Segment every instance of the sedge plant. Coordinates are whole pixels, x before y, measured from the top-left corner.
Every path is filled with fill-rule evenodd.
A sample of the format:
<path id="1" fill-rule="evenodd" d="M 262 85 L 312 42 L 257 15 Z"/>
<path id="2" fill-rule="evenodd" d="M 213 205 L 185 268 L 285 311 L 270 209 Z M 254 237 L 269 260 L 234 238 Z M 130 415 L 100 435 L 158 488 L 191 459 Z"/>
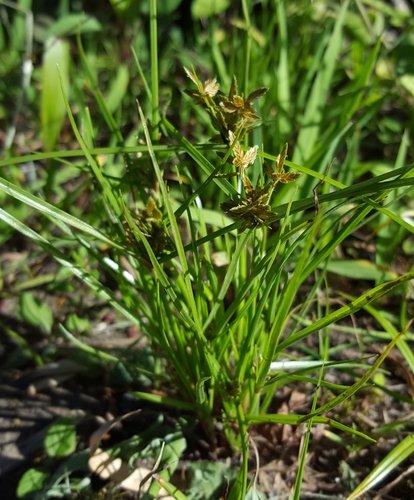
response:
<path id="1" fill-rule="evenodd" d="M 183 202 L 174 201 L 157 158 L 161 147 L 153 145 L 142 109 L 138 104 L 146 145 L 140 150 L 151 159 L 153 171 L 145 202 L 137 203 L 134 208 L 125 196 L 110 189 L 106 179 L 95 170 L 97 183 L 102 192 L 112 231 L 106 234 L 2 179 L 1 186 L 3 190 L 51 217 L 62 231 L 76 240 L 100 266 L 116 278 L 120 290 L 129 290 L 124 299 L 120 299 L 91 273 L 65 255 L 45 238 L 2 210 L 2 218 L 42 247 L 127 318 L 139 327 L 155 346 L 159 364 L 152 376 L 155 385 L 164 389 L 166 396 L 150 391 L 133 393 L 140 398 L 169 405 L 197 415 L 207 438 L 213 448 L 217 440 L 216 422 L 222 422 L 224 433 L 232 449 L 242 451 L 242 462 L 239 474 L 229 494 L 229 498 L 244 498 L 248 487 L 249 426 L 265 422 L 298 425 L 302 423 L 325 423 L 371 442 L 370 437 L 322 415 L 345 401 L 366 384 L 395 343 L 402 342 L 401 335 L 396 335 L 385 351 L 355 384 L 345 389 L 338 387 L 339 395 L 318 408 L 316 396 L 311 413 L 304 415 L 280 415 L 267 413 L 275 391 L 291 379 L 282 370 L 274 373 L 273 365 L 288 347 L 365 307 L 398 285 L 413 279 L 414 273 L 408 273 L 378 286 L 333 312 L 328 312 L 312 324 L 302 327 L 302 321 L 294 321 L 295 299 L 303 283 L 348 235 L 361 225 L 371 210 L 387 211 L 378 203 L 394 185 L 410 185 L 411 179 L 402 177 L 403 181 L 383 179 L 379 182 L 361 183 L 360 191 L 342 186 L 335 194 L 339 204 L 326 213 L 322 205 L 333 196 L 325 195 L 289 203 L 274 210 L 271 205 L 272 195 L 280 185 L 296 181 L 300 177 L 296 171 L 285 171 L 287 146 L 276 156 L 243 146 L 241 141 L 257 124 L 257 115 L 252 112 L 251 101 L 266 91 L 261 88 L 245 99 L 237 94 L 235 79 L 228 97 L 222 97 L 217 83 L 213 79 L 202 84 L 193 70 L 186 73 L 198 88 L 188 93 L 197 103 L 205 105 L 222 142 L 216 167 L 195 147 L 179 134 L 164 116 L 160 125 L 167 137 L 179 143 L 179 151 L 186 151 L 207 176 L 200 186 L 190 176 L 190 167 L 182 162 L 177 167 L 177 178 L 187 176 L 192 194 L 188 200 L 183 186 Z M 212 183 L 225 196 L 213 220 L 203 206 L 203 191 Z M 95 159 L 79 133 L 65 95 L 66 107 L 75 132 L 92 169 Z M 293 226 L 288 225 L 289 216 L 311 207 L 317 214 Z M 248 175 L 248 168 L 260 158 L 263 171 L 254 185 Z M 327 231 L 334 236 L 329 245 L 320 244 L 325 240 L 320 232 L 322 219 L 327 221 Z M 219 250 L 228 260 L 222 273 L 212 257 Z M 319 378 L 305 377 L 310 383 L 323 386 L 322 373 L 328 360 L 321 360 Z M 335 211 L 345 202 L 349 205 L 350 200 L 356 200 L 344 221 L 343 213 Z M 96 241 L 112 249 L 106 258 Z M 315 365 L 300 370 L 301 377 L 314 371 Z M 243 191 L 239 191 L 228 179 L 237 179 Z M 122 259 L 129 263 L 130 272 L 124 273 Z M 62 327 L 62 332 L 73 341 L 71 333 Z M 123 223 L 113 225 L 115 214 Z M 263 161 L 273 160 L 275 168 Z M 77 340 L 79 347 L 89 349 Z"/>
<path id="2" fill-rule="evenodd" d="M 94 198 L 101 204 L 103 223 L 98 229 L 83 219 L 57 207 L 8 180 L 0 178 L 0 190 L 49 218 L 71 246 L 68 253 L 58 246 L 53 234 L 40 234 L 6 210 L 0 209 L 2 220 L 32 240 L 142 332 L 151 342 L 156 360 L 152 374 L 139 364 L 127 368 L 150 377 L 155 390 L 135 391 L 137 397 L 195 414 L 212 449 L 222 432 L 232 450 L 242 455 L 239 473 L 227 496 L 232 500 L 245 498 L 249 483 L 249 430 L 262 423 L 302 425 L 306 430 L 293 498 L 298 498 L 312 424 L 325 424 L 368 443 L 373 438 L 330 417 L 333 411 L 367 385 L 394 345 L 398 346 L 414 372 L 414 358 L 401 332 L 378 319 L 386 334 L 387 346 L 371 366 L 365 359 L 354 360 L 365 373 L 353 384 L 345 387 L 327 382 L 324 377 L 328 367 L 350 368 L 330 360 L 329 327 L 363 309 L 373 315 L 370 305 L 399 285 L 406 286 L 414 277 L 413 271 L 379 280 L 375 287 L 359 296 L 345 297 L 347 303 L 336 309 L 322 308 L 317 299 L 336 249 L 351 235 L 379 215 L 413 234 L 412 226 L 386 203 L 392 193 L 413 188 L 412 167 L 398 164 L 396 169 L 353 185 L 337 181 L 324 172 L 309 168 L 319 159 L 306 156 L 312 150 L 319 132 L 312 114 L 326 96 L 314 91 L 306 118 L 311 126 L 302 129 L 297 145 L 290 148 L 296 163 L 289 161 L 287 145 L 276 151 L 262 151 L 259 143 L 252 145 L 260 120 L 254 104 L 266 95 L 266 88 L 247 89 L 239 91 L 235 77 L 223 94 L 215 77 L 202 82 L 194 69 L 185 70 L 190 85 L 186 92 L 195 107 L 203 107 L 215 132 L 208 145 L 195 145 L 182 135 L 159 108 L 156 39 L 156 2 L 151 1 L 152 61 L 151 84 L 145 83 L 151 114 L 151 123 L 139 103 L 137 108 L 141 125 L 140 144 L 129 148 L 99 89 L 78 36 L 79 54 L 86 74 L 91 78 L 94 98 L 117 144 L 104 150 L 95 147 L 93 128 L 85 110 L 81 134 L 62 84 L 65 107 L 81 150 L 74 152 L 55 152 L 30 155 L 30 161 L 74 155 L 82 157 L 95 186 Z M 269 411 L 276 391 L 297 380 L 315 389 L 308 414 L 280 414 Z M 128 174 L 140 180 L 131 190 L 102 172 L 97 157 L 102 154 L 121 155 Z M 318 74 L 317 82 L 332 78 L 337 45 L 325 53 L 324 74 Z M 86 346 L 62 326 L 61 333 L 84 350 L 96 352 L 103 361 L 118 362 L 113 356 Z M 375 63 L 377 45 L 353 91 L 364 87 Z M 302 341 L 318 334 L 320 350 L 312 359 Z M 333 35 L 337 40 L 349 1 L 344 2 Z M 112 277 L 117 289 L 110 288 L 96 275 L 95 268 Z M 251 28 L 245 1 L 246 47 L 251 51 Z M 336 394 L 320 405 L 319 396 L 324 387 Z M 1 166 L 23 163 L 27 156 L 0 162 Z M 317 320 L 308 322 L 308 311 L 317 303 Z M 293 373 L 288 371 L 288 360 L 298 363 Z M 310 293 L 303 299 L 302 286 L 310 284 Z M 290 98 L 286 89 L 279 89 L 288 105 Z M 280 70 L 287 71 L 286 60 L 280 59 Z M 282 1 L 278 7 L 281 20 L 285 15 Z M 340 138 L 334 129 L 326 137 Z M 280 123 L 281 135 L 288 133 Z"/>

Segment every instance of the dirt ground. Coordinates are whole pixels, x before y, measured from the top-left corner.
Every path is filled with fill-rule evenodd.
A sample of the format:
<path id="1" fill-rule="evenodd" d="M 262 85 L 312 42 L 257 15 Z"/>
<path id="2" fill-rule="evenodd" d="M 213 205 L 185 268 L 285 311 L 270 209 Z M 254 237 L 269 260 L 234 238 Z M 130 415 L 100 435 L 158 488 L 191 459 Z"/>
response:
<path id="1" fill-rule="evenodd" d="M 38 377 L 39 369 L 32 366 L 22 369 L 4 369 L 4 361 L 16 345 L 2 334 L 3 355 L 0 376 L 0 484 L 1 498 L 14 499 L 16 486 L 23 472 L 42 456 L 42 444 L 48 428 L 60 416 L 72 415 L 78 422 L 87 422 L 83 445 L 87 446 L 87 437 L 101 422 L 136 409 L 140 403 L 129 397 L 127 388 L 114 388 L 105 383 L 90 383 L 83 380 L 70 360 L 64 360 L 51 367 L 64 378 Z M 401 439 L 403 435 L 375 434 L 377 427 L 396 420 L 412 420 L 414 429 L 414 412 L 409 404 L 397 402 L 390 397 L 367 391 L 354 402 L 354 407 L 332 415 L 346 425 L 354 426 L 379 440 L 376 445 L 358 447 L 358 443 L 352 448 L 346 435 L 341 437 L 346 441 L 341 444 L 330 439 L 329 428 L 321 425 L 314 426 L 304 477 L 302 498 L 332 500 L 343 499 Z M 293 484 L 297 467 L 297 460 L 305 428 L 267 424 L 253 427 L 250 431 L 250 436 L 258 453 L 259 461 L 258 485 L 261 490 L 267 493 L 268 498 L 279 499 L 286 498 Z M 414 496 L 414 459 L 410 458 L 372 492 L 361 498 L 380 500 L 412 500 Z M 195 435 L 189 436 L 188 447 L 180 467 L 181 472 L 189 462 L 204 459 L 230 463 L 229 450 L 224 446 L 214 451 L 196 429 Z M 276 395 L 270 411 L 276 413 L 302 413 L 308 411 L 310 402 L 306 386 L 288 388 Z M 407 393 L 407 384 L 403 377 L 398 375 L 391 361 L 388 367 L 390 373 L 387 383 L 389 389 Z M 336 374 L 331 381 L 337 383 L 350 383 L 349 376 Z M 258 465 L 252 449 L 250 468 L 253 474 Z M 126 345 L 131 339 L 119 339 L 120 345 Z M 168 416 L 172 421 L 178 417 L 175 411 Z M 169 411 L 151 407 L 152 412 Z M 237 457 L 230 460 L 237 466 Z M 345 358 L 353 353 L 343 353 Z M 125 433 L 133 432 L 126 427 Z M 404 435 L 408 432 L 405 426 Z"/>

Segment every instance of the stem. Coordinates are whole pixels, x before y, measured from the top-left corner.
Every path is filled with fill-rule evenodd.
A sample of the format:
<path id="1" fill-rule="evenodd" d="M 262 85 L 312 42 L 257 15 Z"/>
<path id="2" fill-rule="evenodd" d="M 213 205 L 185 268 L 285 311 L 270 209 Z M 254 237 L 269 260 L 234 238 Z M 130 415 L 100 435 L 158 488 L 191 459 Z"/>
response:
<path id="1" fill-rule="evenodd" d="M 240 497 L 242 499 L 244 499 L 246 495 L 247 484 L 248 466 L 248 456 L 249 446 L 247 436 L 247 429 L 245 417 L 242 406 L 239 402 L 236 407 L 237 411 L 237 418 L 239 426 L 239 434 L 241 439 L 242 457 L 242 489 Z"/>
<path id="2" fill-rule="evenodd" d="M 246 24 L 246 58 L 245 65 L 244 88 L 244 97 L 247 98 L 248 94 L 250 66 L 251 48 L 251 24 L 248 10 L 247 5 L 247 0 L 242 0 L 242 4 L 243 12 Z"/>
<path id="3" fill-rule="evenodd" d="M 157 30 L 157 4 L 156 0 L 150 0 L 150 40 L 151 62 L 151 73 L 152 113 L 152 140 L 154 143 L 158 142 L 159 128 L 159 90 L 158 85 L 159 81 L 158 68 L 158 53 Z"/>

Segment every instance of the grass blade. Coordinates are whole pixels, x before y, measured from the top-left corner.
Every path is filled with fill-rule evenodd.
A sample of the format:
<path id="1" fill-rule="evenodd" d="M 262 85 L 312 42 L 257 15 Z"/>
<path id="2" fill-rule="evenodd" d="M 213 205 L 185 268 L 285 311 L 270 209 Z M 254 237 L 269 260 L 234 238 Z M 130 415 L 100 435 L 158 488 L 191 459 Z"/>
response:
<path id="1" fill-rule="evenodd" d="M 57 249 L 49 242 L 44 238 L 0 208 L 0 218 L 15 229 L 43 248 L 48 254 L 52 256 L 63 266 L 67 268 L 84 283 L 90 287 L 102 300 L 106 301 L 121 313 L 135 325 L 140 326 L 141 322 L 135 315 L 114 296 L 114 294 L 105 287 L 90 273 L 82 269 L 67 259 L 65 255 Z"/>
<path id="2" fill-rule="evenodd" d="M 340 308 L 340 309 L 317 321 L 293 335 L 292 335 L 278 345 L 276 352 L 280 352 L 289 346 L 295 343 L 309 335 L 338 321 L 363 308 L 374 300 L 384 295 L 400 284 L 401 284 L 414 279 L 414 271 L 403 275 L 396 279 L 382 284 L 370 290 L 353 301 L 349 304 Z"/>
<path id="3" fill-rule="evenodd" d="M 395 469 L 405 460 L 414 453 L 414 435 L 408 435 L 382 460 L 348 497 L 347 500 L 355 500 L 365 493 L 373 488 Z"/>
<path id="4" fill-rule="evenodd" d="M 187 260 L 180 233 L 170 198 L 160 169 L 153 149 L 149 132 L 143 112 L 138 102 L 137 103 L 139 115 L 142 123 L 147 144 L 152 163 L 156 174 L 157 179 L 167 211 L 172 232 L 186 286 L 187 302 L 189 308 L 192 314 L 192 318 L 198 332 L 201 333 L 201 324 L 194 297 L 189 273 Z"/>
<path id="5" fill-rule="evenodd" d="M 15 185 L 0 177 L 0 190 L 18 200 L 30 206 L 47 216 L 62 222 L 78 229 L 82 231 L 93 238 L 103 242 L 115 248 L 122 250 L 123 248 L 111 239 L 88 224 L 77 218 L 57 208 L 45 201 L 33 195 L 27 191 Z"/>
<path id="6" fill-rule="evenodd" d="M 43 58 L 42 73 L 41 117 L 44 149 L 51 152 L 55 145 L 62 127 L 66 111 L 59 83 L 59 74 L 57 69 L 57 65 L 59 66 L 62 86 L 66 95 L 69 91 L 69 69 L 70 59 L 69 42 L 55 37 L 50 37 L 46 40 Z"/>
<path id="7" fill-rule="evenodd" d="M 341 7 L 327 48 L 322 63 L 322 68 L 318 73 L 315 79 L 303 119 L 303 124 L 297 140 L 293 160 L 295 163 L 304 164 L 311 155 L 319 133 L 326 101 L 331 86 L 331 82 L 336 64 L 336 60 L 340 51 L 342 40 L 342 30 L 350 0 L 346 0 Z"/>

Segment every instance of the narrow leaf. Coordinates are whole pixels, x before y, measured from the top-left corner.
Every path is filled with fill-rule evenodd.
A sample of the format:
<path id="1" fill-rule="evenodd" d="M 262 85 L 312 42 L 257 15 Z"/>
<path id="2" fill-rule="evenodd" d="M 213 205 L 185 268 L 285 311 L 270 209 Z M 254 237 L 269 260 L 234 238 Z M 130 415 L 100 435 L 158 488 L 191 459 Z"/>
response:
<path id="1" fill-rule="evenodd" d="M 65 115 L 65 104 L 62 95 L 61 86 L 65 93 L 68 94 L 69 88 L 69 67 L 70 55 L 68 42 L 53 36 L 46 40 L 43 57 L 42 74 L 41 120 L 42 124 L 42 131 L 44 147 L 45 151 L 51 151 L 54 147 L 62 127 Z M 58 65 L 59 65 L 61 78 L 61 85 L 59 83 Z"/>

